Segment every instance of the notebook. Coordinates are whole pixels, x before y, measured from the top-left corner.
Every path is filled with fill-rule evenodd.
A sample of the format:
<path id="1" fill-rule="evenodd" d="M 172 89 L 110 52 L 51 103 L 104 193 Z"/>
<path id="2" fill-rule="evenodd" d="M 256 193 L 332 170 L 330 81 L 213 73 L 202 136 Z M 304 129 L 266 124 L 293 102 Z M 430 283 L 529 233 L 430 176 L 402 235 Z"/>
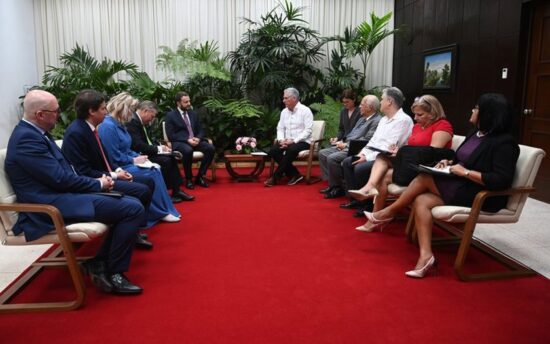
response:
<path id="1" fill-rule="evenodd" d="M 348 156 L 353 156 L 359 154 L 360 151 L 366 146 L 369 141 L 365 140 L 350 140 L 348 148 Z"/>

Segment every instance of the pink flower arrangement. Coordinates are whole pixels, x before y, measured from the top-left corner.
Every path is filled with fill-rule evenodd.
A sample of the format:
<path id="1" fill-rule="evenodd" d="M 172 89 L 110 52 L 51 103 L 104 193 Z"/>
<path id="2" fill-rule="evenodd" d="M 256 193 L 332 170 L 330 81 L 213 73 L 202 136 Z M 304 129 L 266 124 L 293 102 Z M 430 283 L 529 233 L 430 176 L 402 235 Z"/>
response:
<path id="1" fill-rule="evenodd" d="M 253 151 L 255 150 L 257 143 L 256 139 L 253 137 L 239 137 L 235 142 L 235 147 L 237 152 L 240 153 L 248 154 Z"/>

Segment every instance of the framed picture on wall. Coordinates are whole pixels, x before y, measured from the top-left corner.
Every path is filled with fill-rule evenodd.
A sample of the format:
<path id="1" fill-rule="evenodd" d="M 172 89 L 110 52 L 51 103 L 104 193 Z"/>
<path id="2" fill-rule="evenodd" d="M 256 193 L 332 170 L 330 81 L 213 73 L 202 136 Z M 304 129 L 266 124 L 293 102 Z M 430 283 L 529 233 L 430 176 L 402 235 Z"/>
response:
<path id="1" fill-rule="evenodd" d="M 453 44 L 424 51 L 423 80 L 423 90 L 432 90 L 453 91 L 455 82 L 456 72 L 456 63 L 457 45 Z"/>

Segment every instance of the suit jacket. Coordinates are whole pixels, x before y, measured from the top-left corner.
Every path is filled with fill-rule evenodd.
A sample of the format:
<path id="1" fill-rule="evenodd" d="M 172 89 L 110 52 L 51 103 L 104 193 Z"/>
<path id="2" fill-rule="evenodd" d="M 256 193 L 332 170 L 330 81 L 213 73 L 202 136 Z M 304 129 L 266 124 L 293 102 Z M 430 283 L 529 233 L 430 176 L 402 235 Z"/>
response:
<path id="1" fill-rule="evenodd" d="M 49 204 L 57 207 L 65 219 L 77 219 L 91 222 L 95 214 L 93 200 L 98 196 L 86 193 L 101 191 L 101 184 L 93 178 L 78 175 L 67 160 L 60 149 L 34 126 L 22 120 L 15 128 L 8 143 L 5 168 L 17 197 L 17 201 L 21 203 L 40 203 Z M 13 233 L 18 234 L 24 232 L 27 241 L 36 240 L 55 228 L 49 217 L 43 214 L 35 213 L 20 213 L 17 221 L 13 228 Z"/>
<path id="2" fill-rule="evenodd" d="M 168 138 L 171 142 L 186 142 L 190 137 L 187 127 L 178 109 L 168 112 L 165 118 L 166 124 L 166 130 Z M 205 139 L 205 135 L 197 113 L 192 110 L 188 110 L 188 114 L 193 132 L 194 136 L 203 140 Z"/>
<path id="3" fill-rule="evenodd" d="M 337 137 L 339 141 L 343 140 L 355 126 L 358 120 L 362 117 L 360 112 L 359 105 L 354 110 L 351 117 L 348 117 L 348 110 L 345 108 L 342 109 L 340 113 L 339 127 Z"/>
<path id="4" fill-rule="evenodd" d="M 368 141 L 371 139 L 375 132 L 379 122 L 382 117 L 381 113 L 376 113 L 367 119 L 361 116 L 356 123 L 352 130 L 346 135 L 345 140 L 347 142 L 354 140 L 361 140 Z"/>
<path id="5" fill-rule="evenodd" d="M 64 135 L 62 148 L 63 152 L 67 158 L 73 165 L 79 174 L 88 176 L 94 178 L 98 178 L 105 174 L 109 174 L 105 165 L 99 145 L 94 134 L 87 123 L 81 119 L 75 119 L 67 128 Z M 102 144 L 104 152 L 112 170 L 116 170 L 119 166 L 113 162 L 103 144 Z"/>
<path id="6" fill-rule="evenodd" d="M 134 114 L 132 120 L 126 124 L 126 128 L 132 139 L 131 148 L 134 151 L 148 156 L 153 157 L 158 155 L 158 149 L 156 145 L 149 144 L 145 132 L 146 128 L 145 128 L 137 114 Z"/>
<path id="7" fill-rule="evenodd" d="M 484 186 L 465 179 L 463 185 L 459 188 L 452 201 L 452 205 L 458 205 L 470 207 L 476 194 L 480 191 L 485 189 L 490 190 L 503 190 L 510 187 L 514 176 L 517 160 L 519 156 L 519 147 L 514 138 L 508 134 L 501 134 L 497 135 L 488 135 L 472 153 L 466 161 L 462 162 L 465 168 L 472 170 L 481 172 Z M 484 204 L 483 210 L 488 211 L 495 212 L 505 207 L 508 199 L 507 195 L 506 196 L 491 197 L 486 200 Z M 475 133 L 468 135 L 462 144 L 468 140 Z"/>

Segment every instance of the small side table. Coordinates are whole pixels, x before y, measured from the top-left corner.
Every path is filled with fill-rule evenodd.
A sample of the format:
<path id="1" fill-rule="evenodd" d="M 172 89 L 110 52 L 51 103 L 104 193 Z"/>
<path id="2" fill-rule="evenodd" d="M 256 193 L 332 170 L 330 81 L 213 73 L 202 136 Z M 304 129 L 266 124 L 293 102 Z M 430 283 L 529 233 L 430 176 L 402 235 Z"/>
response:
<path id="1" fill-rule="evenodd" d="M 265 164 L 265 160 L 266 156 L 261 155 L 243 154 L 234 154 L 226 153 L 224 155 L 226 168 L 231 177 L 238 182 L 245 182 L 256 181 L 263 171 Z M 252 171 L 247 174 L 241 174 L 236 172 L 233 168 L 232 163 L 238 163 L 241 162 L 254 162 L 256 166 L 252 168 Z"/>

